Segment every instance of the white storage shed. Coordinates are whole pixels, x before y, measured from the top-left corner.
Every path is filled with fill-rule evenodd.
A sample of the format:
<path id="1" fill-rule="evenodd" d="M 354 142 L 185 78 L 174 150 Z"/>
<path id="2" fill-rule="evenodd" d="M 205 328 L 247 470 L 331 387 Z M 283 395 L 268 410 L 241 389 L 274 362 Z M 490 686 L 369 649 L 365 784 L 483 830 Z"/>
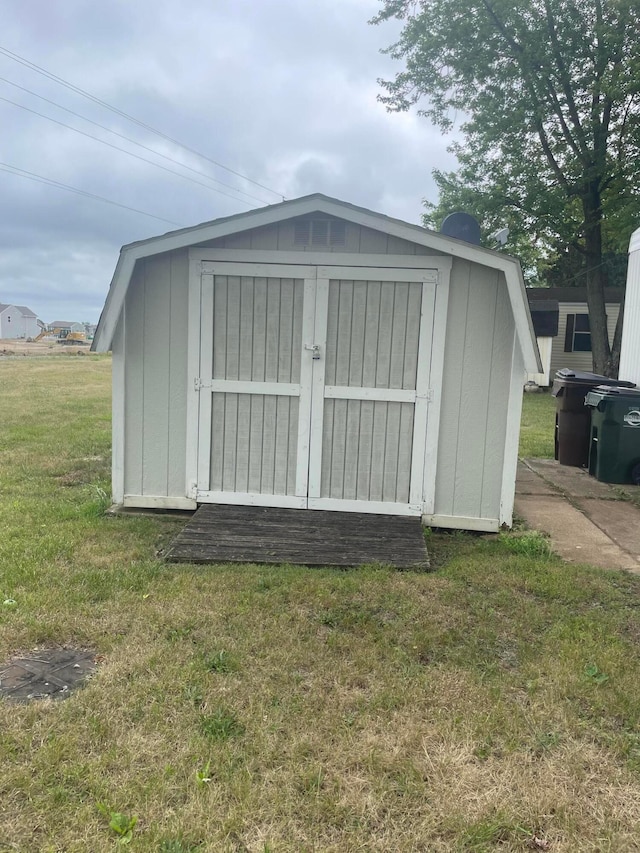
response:
<path id="1" fill-rule="evenodd" d="M 192 509 L 205 502 L 416 515 L 435 526 L 491 531 L 511 524 L 523 386 L 526 373 L 541 370 L 519 263 L 511 258 L 317 193 L 125 246 L 121 253 L 93 344 L 94 351 L 113 351 L 113 499 L 128 507 Z"/>

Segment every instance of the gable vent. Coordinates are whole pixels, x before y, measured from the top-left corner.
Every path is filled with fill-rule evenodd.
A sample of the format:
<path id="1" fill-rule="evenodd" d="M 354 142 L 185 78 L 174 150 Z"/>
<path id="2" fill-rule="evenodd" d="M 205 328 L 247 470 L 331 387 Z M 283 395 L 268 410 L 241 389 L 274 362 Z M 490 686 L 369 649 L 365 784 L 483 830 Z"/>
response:
<path id="1" fill-rule="evenodd" d="M 301 219 L 294 222 L 294 244 L 302 246 L 325 247 L 344 246 L 346 242 L 346 223 L 342 220 L 320 219 Z"/>

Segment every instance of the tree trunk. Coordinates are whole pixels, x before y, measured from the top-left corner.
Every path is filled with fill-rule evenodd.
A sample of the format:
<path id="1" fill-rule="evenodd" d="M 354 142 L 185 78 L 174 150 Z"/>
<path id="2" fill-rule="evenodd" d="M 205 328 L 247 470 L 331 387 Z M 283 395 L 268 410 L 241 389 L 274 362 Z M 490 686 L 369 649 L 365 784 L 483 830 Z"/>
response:
<path id="1" fill-rule="evenodd" d="M 602 216 L 599 186 L 597 180 L 589 183 L 582 198 L 585 230 L 586 276 L 587 298 L 591 336 L 593 372 L 612 377 L 618 366 L 612 363 L 612 354 L 608 336 L 604 289 L 604 275 L 602 253 Z"/>

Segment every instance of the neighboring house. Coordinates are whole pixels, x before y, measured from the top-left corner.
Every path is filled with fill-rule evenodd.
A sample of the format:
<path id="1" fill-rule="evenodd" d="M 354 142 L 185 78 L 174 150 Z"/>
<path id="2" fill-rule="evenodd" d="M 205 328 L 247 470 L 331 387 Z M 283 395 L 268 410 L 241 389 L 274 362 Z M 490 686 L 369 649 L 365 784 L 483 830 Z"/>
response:
<path id="1" fill-rule="evenodd" d="M 62 333 L 67 334 L 70 332 L 76 332 L 85 333 L 85 324 L 78 322 L 56 320 L 47 325 L 51 333 L 58 336 Z"/>
<path id="2" fill-rule="evenodd" d="M 112 489 L 115 502 L 134 507 L 195 509 L 199 502 L 419 516 L 432 526 L 495 531 L 512 522 L 520 417 L 525 373 L 541 370 L 519 262 L 508 256 L 316 193 L 170 233 L 123 247 L 92 347 L 97 352 L 113 351 L 113 428 Z"/>
<path id="3" fill-rule="evenodd" d="M 593 372 L 590 328 L 585 288 L 567 287 L 565 288 L 527 288 L 526 292 L 535 326 L 537 308 L 544 302 L 557 302 L 558 307 L 557 328 L 556 335 L 552 337 L 549 365 L 549 385 L 552 381 L 556 371 L 566 367 L 575 370 L 589 372 Z M 609 339 L 612 343 L 621 300 L 624 290 L 620 288 L 605 288 L 605 298 Z M 539 347 L 542 355 L 546 345 L 538 334 Z"/>
<path id="4" fill-rule="evenodd" d="M 19 339 L 34 338 L 40 333 L 41 329 L 36 315 L 32 310 L 25 306 L 20 306 L 0 303 L 0 339 Z"/>
<path id="5" fill-rule="evenodd" d="M 527 381 L 542 387 L 551 384 L 551 362 L 553 342 L 558 333 L 559 317 L 559 304 L 557 300 L 533 300 L 529 304 L 534 331 L 538 345 L 543 372 L 527 374 Z"/>

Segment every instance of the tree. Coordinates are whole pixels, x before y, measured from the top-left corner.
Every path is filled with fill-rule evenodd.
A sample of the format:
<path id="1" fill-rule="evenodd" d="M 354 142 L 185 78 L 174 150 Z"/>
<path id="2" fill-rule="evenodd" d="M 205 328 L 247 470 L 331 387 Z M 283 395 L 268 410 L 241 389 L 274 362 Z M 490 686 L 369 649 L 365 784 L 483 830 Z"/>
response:
<path id="1" fill-rule="evenodd" d="M 454 173 L 434 172 L 442 196 L 427 216 L 428 224 L 443 211 L 443 203 L 466 201 L 468 210 L 480 215 L 483 224 L 511 225 L 525 268 L 531 273 L 541 256 L 551 264 L 569 248 L 583 255 L 595 371 L 616 376 L 619 356 L 619 329 L 611 348 L 607 335 L 604 293 L 604 256 L 626 250 L 630 232 L 640 221 L 640 5 L 636 0 L 383 0 L 383 9 L 372 21 L 377 24 L 396 17 L 404 23 L 399 39 L 387 52 L 406 66 L 392 81 L 380 81 L 386 93 L 379 97 L 391 111 L 408 110 L 414 105 L 446 133 L 461 115 L 463 141 L 452 146 L 461 167 Z"/>

